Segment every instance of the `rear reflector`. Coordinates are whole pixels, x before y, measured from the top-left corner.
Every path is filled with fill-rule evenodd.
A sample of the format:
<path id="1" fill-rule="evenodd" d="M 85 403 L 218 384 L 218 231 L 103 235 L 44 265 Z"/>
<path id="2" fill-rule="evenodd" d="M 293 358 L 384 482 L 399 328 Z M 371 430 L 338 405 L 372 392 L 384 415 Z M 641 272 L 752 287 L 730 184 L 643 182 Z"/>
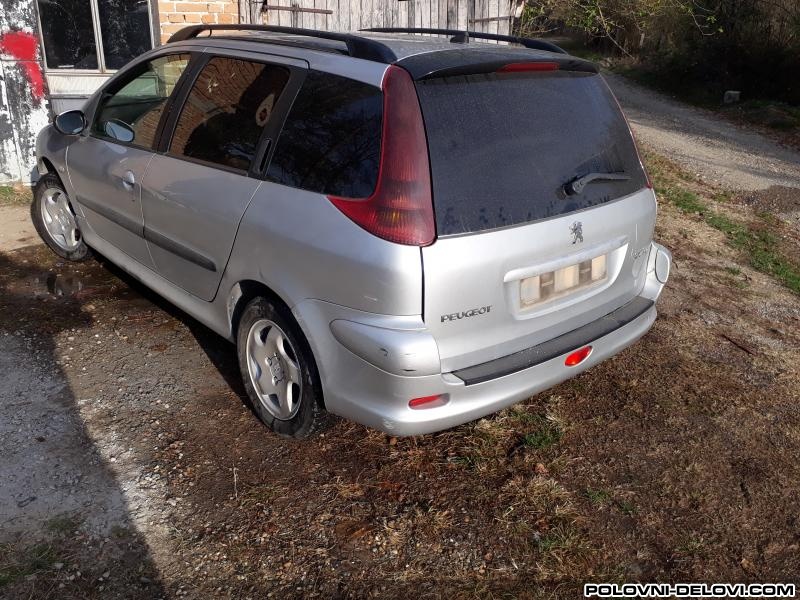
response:
<path id="1" fill-rule="evenodd" d="M 521 62 L 519 63 L 512 63 L 505 65 L 497 70 L 498 73 L 533 72 L 555 71 L 559 69 L 559 65 L 557 63 L 549 62 Z"/>
<path id="2" fill-rule="evenodd" d="M 370 197 L 358 199 L 328 196 L 329 200 L 344 214 L 365 230 L 388 241 L 406 245 L 425 246 L 434 242 L 435 231 L 428 150 L 420 106 L 411 76 L 403 68 L 393 65 L 388 67 L 383 82 L 383 119 L 380 164 L 376 188 Z"/>
<path id="3" fill-rule="evenodd" d="M 579 364 L 585 360 L 591 353 L 594 347 L 590 346 L 586 346 L 568 355 L 565 360 L 565 366 L 575 366 Z"/>
<path id="4" fill-rule="evenodd" d="M 436 395 L 421 397 L 413 399 L 409 401 L 409 407 L 413 409 L 427 409 L 445 405 L 449 398 L 449 394 L 439 394 Z"/>

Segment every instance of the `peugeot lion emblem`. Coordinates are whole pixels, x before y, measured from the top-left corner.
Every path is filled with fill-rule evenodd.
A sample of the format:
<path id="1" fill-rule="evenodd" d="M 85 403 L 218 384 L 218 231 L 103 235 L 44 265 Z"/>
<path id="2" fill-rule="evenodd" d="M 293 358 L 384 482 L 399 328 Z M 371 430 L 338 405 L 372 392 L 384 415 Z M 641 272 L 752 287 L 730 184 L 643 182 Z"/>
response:
<path id="1" fill-rule="evenodd" d="M 574 221 L 570 226 L 570 232 L 573 238 L 572 240 L 572 244 L 575 244 L 579 242 L 583 243 L 582 223 L 579 221 Z"/>

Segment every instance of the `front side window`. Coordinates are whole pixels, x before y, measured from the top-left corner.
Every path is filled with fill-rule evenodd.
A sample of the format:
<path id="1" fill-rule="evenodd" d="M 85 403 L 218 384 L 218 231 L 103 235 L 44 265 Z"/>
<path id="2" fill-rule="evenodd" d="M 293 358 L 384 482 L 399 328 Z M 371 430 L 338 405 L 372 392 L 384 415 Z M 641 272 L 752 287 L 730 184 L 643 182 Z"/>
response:
<path id="1" fill-rule="evenodd" d="M 152 47 L 150 0 L 38 0 L 38 5 L 46 66 L 50 69 L 105 70 L 116 70 Z M 95 23 L 100 25 L 96 31 Z"/>
<path id="2" fill-rule="evenodd" d="M 210 60 L 197 77 L 179 117 L 169 149 L 170 154 L 215 164 L 243 171 L 248 169 L 254 157 L 258 141 L 289 78 L 290 71 L 283 67 L 216 56 Z"/>
<path id="3" fill-rule="evenodd" d="M 136 76 L 121 83 L 121 87 L 104 95 L 99 105 L 93 131 L 95 135 L 127 142 L 146 148 L 154 148 L 157 129 L 167 101 L 190 60 L 190 54 L 177 54 L 157 58 L 145 64 Z M 132 133 L 133 139 L 124 139 L 122 132 Z"/>

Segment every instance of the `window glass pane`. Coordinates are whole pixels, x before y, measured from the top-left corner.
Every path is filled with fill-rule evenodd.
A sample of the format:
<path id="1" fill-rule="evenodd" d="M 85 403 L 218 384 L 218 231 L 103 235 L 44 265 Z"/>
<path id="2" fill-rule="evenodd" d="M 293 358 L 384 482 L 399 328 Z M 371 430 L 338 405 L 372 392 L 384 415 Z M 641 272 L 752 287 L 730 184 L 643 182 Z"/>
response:
<path id="1" fill-rule="evenodd" d="M 98 69 L 98 65 L 91 12 L 90 0 L 38 0 L 45 56 L 48 68 Z"/>
<path id="2" fill-rule="evenodd" d="M 98 0 L 98 6 L 104 58 L 107 69 L 118 69 L 134 58 L 152 48 L 151 35 L 151 23 L 148 8 L 149 0 Z"/>
<path id="3" fill-rule="evenodd" d="M 462 234 L 531 222 L 590 208 L 633 193 L 645 187 L 646 179 L 625 120 L 608 88 L 599 75 L 558 71 L 547 73 L 493 73 L 427 79 L 416 84 L 427 132 L 438 235 Z M 563 190 L 566 183 L 593 172 L 610 173 L 623 172 L 629 180 L 595 181 L 578 194 L 565 196 Z"/>
<path id="4" fill-rule="evenodd" d="M 115 137 L 109 133 L 107 123 L 111 121 L 121 122 L 134 131 L 133 143 L 139 146 L 153 148 L 156 131 L 167 99 L 171 94 L 190 59 L 190 54 L 177 54 L 158 58 L 142 66 L 142 70 L 131 79 L 127 78 L 120 83 L 121 87 L 112 87 L 110 93 L 105 95 L 101 102 L 93 129 L 94 134 L 104 137 Z"/>
<path id="5" fill-rule="evenodd" d="M 177 123 L 170 148 L 172 154 L 201 160 L 247 171 L 254 156 L 258 140 L 289 77 L 288 69 L 280 67 L 220 57 L 214 57 L 201 71 L 191 91 Z"/>
<path id="6" fill-rule="evenodd" d="M 267 178 L 279 183 L 316 192 L 352 198 L 369 197 L 375 186 L 379 167 L 382 113 L 382 93 L 380 89 L 354 80 L 315 71 L 310 71 L 285 123 L 267 173 Z"/>

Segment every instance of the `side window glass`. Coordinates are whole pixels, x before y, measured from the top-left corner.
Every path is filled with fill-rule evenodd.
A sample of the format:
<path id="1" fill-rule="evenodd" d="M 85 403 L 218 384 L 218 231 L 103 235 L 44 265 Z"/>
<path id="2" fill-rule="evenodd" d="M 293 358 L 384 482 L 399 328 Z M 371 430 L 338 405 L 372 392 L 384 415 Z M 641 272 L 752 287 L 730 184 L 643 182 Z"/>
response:
<path id="1" fill-rule="evenodd" d="M 283 67 L 221 57 L 211 59 L 199 74 L 191 90 L 177 122 L 169 150 L 170 154 L 195 159 L 244 171 L 248 169 L 253 159 L 260 136 L 289 78 L 290 71 Z"/>
<path id="2" fill-rule="evenodd" d="M 315 192 L 353 198 L 368 197 L 374 190 L 379 170 L 383 100 L 380 88 L 353 80 L 312 70 L 308 75 L 286 119 L 267 173 L 267 179 L 282 184 Z"/>
<path id="3" fill-rule="evenodd" d="M 105 94 L 101 101 L 92 130 L 95 135 L 148 148 L 153 148 L 158 125 L 167 101 L 190 60 L 190 54 L 179 54 L 160 57 L 147 63 L 139 74 L 125 82 L 115 91 Z"/>

